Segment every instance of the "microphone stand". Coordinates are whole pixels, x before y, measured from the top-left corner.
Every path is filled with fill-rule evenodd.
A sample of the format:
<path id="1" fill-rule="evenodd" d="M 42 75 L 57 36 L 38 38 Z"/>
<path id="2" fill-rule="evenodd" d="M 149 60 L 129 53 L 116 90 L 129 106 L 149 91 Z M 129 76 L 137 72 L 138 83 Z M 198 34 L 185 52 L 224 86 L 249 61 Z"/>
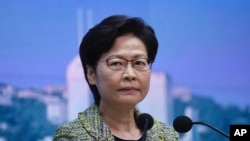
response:
<path id="1" fill-rule="evenodd" d="M 142 137 L 143 135 L 142 141 L 146 141 L 146 137 L 147 133 L 145 132 L 147 132 L 148 124 L 148 118 L 145 119 L 145 124 L 143 132 L 143 133 Z"/>
<path id="2" fill-rule="evenodd" d="M 224 136 L 230 139 L 230 136 L 216 128 L 210 125 L 203 122 L 192 122 L 192 124 L 199 124 L 207 126 L 211 128 L 219 133 Z"/>

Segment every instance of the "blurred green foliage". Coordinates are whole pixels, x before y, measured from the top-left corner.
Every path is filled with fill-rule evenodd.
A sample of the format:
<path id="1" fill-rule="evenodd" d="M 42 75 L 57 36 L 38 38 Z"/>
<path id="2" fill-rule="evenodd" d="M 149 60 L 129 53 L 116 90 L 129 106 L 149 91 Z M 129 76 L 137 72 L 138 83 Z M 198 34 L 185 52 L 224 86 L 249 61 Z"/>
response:
<path id="1" fill-rule="evenodd" d="M 192 96 L 192 100 L 185 102 L 178 98 L 174 100 L 174 114 L 175 116 L 184 115 L 186 107 L 190 107 L 193 109 L 197 112 L 197 119 L 200 121 L 204 122 L 213 126 L 224 132 L 229 135 L 230 133 L 230 124 L 250 124 L 250 113 L 249 106 L 241 107 L 234 105 L 223 105 L 216 102 L 212 99 L 207 97 L 202 97 L 195 94 Z M 200 136 L 201 141 L 228 141 L 228 139 L 213 130 L 208 127 L 203 127 L 208 129 L 203 132 L 196 133 L 194 134 L 199 134 Z M 193 125 L 196 126 L 204 126 L 202 125 Z M 181 138 L 185 133 L 181 134 Z"/>
<path id="2" fill-rule="evenodd" d="M 0 121 L 2 124 L 2 128 L 0 128 L 0 136 L 5 138 L 8 141 L 36 141 L 42 139 L 46 136 L 52 136 L 56 127 L 57 126 L 52 124 L 47 120 L 46 115 L 46 105 L 43 103 L 35 99 L 14 98 L 12 99 L 13 103 L 14 104 L 7 106 L 8 105 L 4 105 L 6 106 L 0 105 Z M 7 126 L 3 127 L 3 125 L 4 124 Z"/>

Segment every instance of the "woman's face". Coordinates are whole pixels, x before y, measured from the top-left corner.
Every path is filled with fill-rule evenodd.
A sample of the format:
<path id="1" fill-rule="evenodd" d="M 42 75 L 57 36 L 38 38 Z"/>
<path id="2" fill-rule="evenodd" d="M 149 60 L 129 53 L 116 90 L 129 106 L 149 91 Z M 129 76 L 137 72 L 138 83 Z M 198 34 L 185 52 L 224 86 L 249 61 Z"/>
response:
<path id="1" fill-rule="evenodd" d="M 88 67 L 88 78 L 91 85 L 96 85 L 101 97 L 100 103 L 112 104 L 135 105 L 145 98 L 149 88 L 151 70 L 141 71 L 137 70 L 133 67 L 131 62 L 128 63 L 126 68 L 122 70 L 116 71 L 118 70 L 111 70 L 107 65 L 106 59 L 111 58 L 122 58 L 127 60 L 131 60 L 139 58 L 148 58 L 145 45 L 140 39 L 135 36 L 131 34 L 127 34 L 119 37 L 115 40 L 114 44 L 110 51 L 102 55 L 99 62 L 97 63 L 96 72 L 90 67 Z"/>

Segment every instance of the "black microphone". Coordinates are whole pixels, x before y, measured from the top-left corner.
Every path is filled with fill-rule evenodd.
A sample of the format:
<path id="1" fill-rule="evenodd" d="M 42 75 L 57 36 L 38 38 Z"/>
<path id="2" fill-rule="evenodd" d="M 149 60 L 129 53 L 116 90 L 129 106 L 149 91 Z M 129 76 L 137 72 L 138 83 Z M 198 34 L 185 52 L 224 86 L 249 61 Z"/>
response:
<path id="1" fill-rule="evenodd" d="M 153 127 L 154 121 L 153 117 L 150 115 L 146 113 L 142 113 L 144 114 L 141 114 L 138 116 L 136 121 L 137 127 L 143 131 L 142 137 L 142 141 L 145 141 L 146 139 L 146 137 L 147 133 L 146 135 L 147 130 L 151 129 Z"/>
<path id="2" fill-rule="evenodd" d="M 209 127 L 215 131 L 228 138 L 229 138 L 231 137 L 227 134 L 212 126 L 208 124 L 201 122 L 192 122 L 192 121 L 189 117 L 185 116 L 179 116 L 174 120 L 173 125 L 174 129 L 178 132 L 183 133 L 187 132 L 192 128 L 193 124 L 199 124 L 204 125 L 208 127 Z"/>

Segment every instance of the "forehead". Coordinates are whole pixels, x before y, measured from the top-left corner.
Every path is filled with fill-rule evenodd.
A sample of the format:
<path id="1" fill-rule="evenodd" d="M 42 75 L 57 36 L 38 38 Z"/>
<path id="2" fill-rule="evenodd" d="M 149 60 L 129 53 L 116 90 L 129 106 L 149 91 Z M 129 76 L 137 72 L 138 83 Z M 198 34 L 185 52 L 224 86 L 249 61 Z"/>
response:
<path id="1" fill-rule="evenodd" d="M 115 56 L 119 56 L 127 58 L 145 57 L 147 57 L 147 53 L 145 44 L 137 37 L 132 34 L 128 34 L 121 36 L 116 39 L 112 47 L 107 53 L 103 54 L 103 57 L 108 58 L 106 57 Z"/>

